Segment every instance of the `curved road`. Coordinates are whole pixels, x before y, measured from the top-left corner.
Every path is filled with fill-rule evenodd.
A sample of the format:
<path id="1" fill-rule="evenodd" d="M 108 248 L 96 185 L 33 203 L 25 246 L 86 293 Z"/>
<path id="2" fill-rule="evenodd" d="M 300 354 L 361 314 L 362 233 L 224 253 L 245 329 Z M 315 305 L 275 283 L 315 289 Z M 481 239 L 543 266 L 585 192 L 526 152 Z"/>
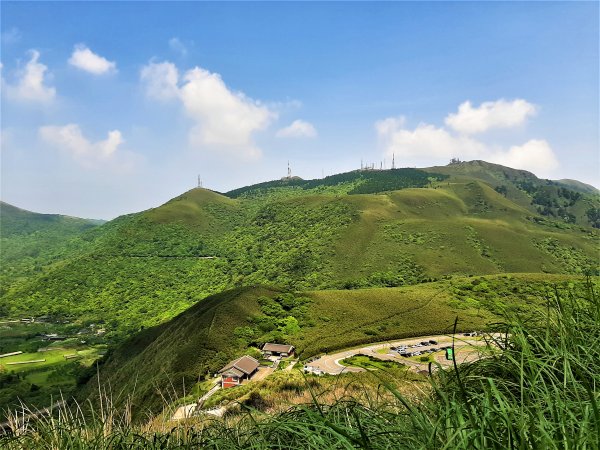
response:
<path id="1" fill-rule="evenodd" d="M 401 345 L 410 346 L 424 341 L 435 340 L 438 344 L 414 348 L 410 351 L 421 351 L 442 346 L 452 345 L 453 337 L 448 335 L 432 335 L 403 339 L 390 342 L 372 344 L 364 347 L 347 350 L 331 354 L 327 354 L 304 365 L 310 370 L 317 369 L 325 373 L 335 375 L 348 372 L 361 372 L 366 370 L 356 367 L 343 366 L 340 361 L 346 358 L 359 354 L 370 356 L 382 360 L 399 362 L 418 370 L 425 370 L 428 366 L 428 362 L 419 362 L 409 358 L 402 357 L 396 352 L 389 350 L 392 346 L 396 347 Z M 461 336 L 454 336 L 455 357 L 458 363 L 474 360 L 480 356 L 478 348 L 486 344 L 486 339 Z M 445 351 L 434 352 L 434 359 L 443 366 L 450 366 L 452 362 L 445 359 Z M 378 352 L 383 349 L 388 349 L 387 353 L 383 354 Z"/>

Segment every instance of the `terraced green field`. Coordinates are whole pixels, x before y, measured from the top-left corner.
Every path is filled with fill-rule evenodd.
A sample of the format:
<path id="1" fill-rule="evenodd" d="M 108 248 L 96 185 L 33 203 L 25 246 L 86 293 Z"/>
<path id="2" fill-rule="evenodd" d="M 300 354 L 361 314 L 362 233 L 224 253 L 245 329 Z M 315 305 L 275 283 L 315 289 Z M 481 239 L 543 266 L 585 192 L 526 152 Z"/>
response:
<path id="1" fill-rule="evenodd" d="M 24 352 L 22 354 L 0 358 L 0 418 L 5 419 L 6 409 L 18 408 L 23 403 L 32 408 L 42 408 L 62 398 L 69 399 L 76 389 L 81 375 L 89 369 L 105 350 L 105 346 L 99 345 L 92 346 L 81 344 L 77 345 L 67 344 L 65 348 L 59 347 L 47 347 L 47 351 Z M 11 331 L 11 350 L 30 347 L 33 342 L 37 348 L 40 338 L 33 337 L 31 324 L 16 324 Z M 65 355 L 78 355 L 74 358 L 65 358 Z M 7 333 L 5 329 L 0 338 L 4 339 Z M 49 343 L 43 343 L 44 347 Z M 44 328 L 49 326 L 45 323 Z"/>

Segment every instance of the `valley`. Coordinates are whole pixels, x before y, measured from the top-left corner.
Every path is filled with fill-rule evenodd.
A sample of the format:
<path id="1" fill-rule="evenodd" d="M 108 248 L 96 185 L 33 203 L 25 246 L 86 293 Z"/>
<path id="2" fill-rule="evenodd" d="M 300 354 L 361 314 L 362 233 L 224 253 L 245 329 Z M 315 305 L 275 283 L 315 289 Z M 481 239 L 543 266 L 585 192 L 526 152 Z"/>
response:
<path id="1" fill-rule="evenodd" d="M 291 1 L 0 1 L 0 450 L 600 450 L 600 1 Z"/>
<path id="2" fill-rule="evenodd" d="M 225 363 L 245 354 L 256 356 L 265 341 L 294 345 L 300 362 L 283 373 L 276 371 L 257 384 L 297 375 L 317 357 L 315 368 L 330 374 L 344 371 L 336 360 L 356 357 L 382 359 L 380 354 L 367 351 L 376 343 L 452 333 L 456 320 L 456 333 L 487 329 L 507 316 L 541 315 L 557 291 L 584 292 L 588 276 L 598 283 L 599 230 L 585 211 L 598 207 L 598 194 L 541 179 L 525 172 L 477 161 L 422 170 L 406 169 L 344 173 L 320 180 L 281 180 L 248 187 L 222 194 L 197 187 L 156 208 L 122 217 L 101 225 L 95 222 L 75 222 L 79 228 L 53 231 L 37 230 L 34 212 L 25 220 L 21 211 L 2 205 L 3 243 L 10 252 L 3 255 L 2 321 L 23 317 L 42 318 L 46 323 L 5 323 L 1 351 L 25 353 L 1 359 L 4 402 L 17 406 L 17 398 L 45 408 L 58 393 L 98 406 L 108 401 L 116 410 L 126 406 L 136 423 L 200 398 L 212 388 L 211 378 Z M 249 388 L 243 385 L 212 396 L 207 406 L 215 407 L 247 394 Z M 417 370 L 428 364 L 417 357 L 404 360 L 393 355 L 382 358 Z M 52 333 L 67 340 L 53 343 L 48 352 L 35 352 Z M 540 209 L 540 192 L 546 193 L 549 209 Z M 28 250 L 39 236 L 43 253 Z M 23 219 L 33 228 L 10 226 Z M 363 348 L 369 354 L 361 356 L 348 348 Z M 318 357 L 341 354 L 332 361 Z M 365 370 L 349 367 L 348 372 Z"/>

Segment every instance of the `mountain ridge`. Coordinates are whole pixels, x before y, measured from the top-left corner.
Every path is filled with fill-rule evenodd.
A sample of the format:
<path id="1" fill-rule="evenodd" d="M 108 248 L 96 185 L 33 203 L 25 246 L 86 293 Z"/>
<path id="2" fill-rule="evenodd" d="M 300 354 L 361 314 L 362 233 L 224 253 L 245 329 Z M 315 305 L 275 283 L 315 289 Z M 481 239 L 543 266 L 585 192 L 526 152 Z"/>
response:
<path id="1" fill-rule="evenodd" d="M 201 188 L 192 189 L 155 208 L 123 216 L 79 235 L 76 248 L 3 292 L 5 314 L 48 313 L 77 317 L 80 321 L 94 323 L 102 320 L 110 323 L 108 336 L 118 335 L 165 321 L 209 295 L 240 286 L 261 284 L 297 289 L 350 288 L 409 285 L 446 276 L 511 272 L 575 273 L 595 264 L 597 236 L 584 211 L 598 199 L 538 180 L 533 174 L 477 161 L 436 168 L 434 174 L 418 169 L 352 172 L 320 180 L 294 180 L 245 188 L 229 196 Z"/>

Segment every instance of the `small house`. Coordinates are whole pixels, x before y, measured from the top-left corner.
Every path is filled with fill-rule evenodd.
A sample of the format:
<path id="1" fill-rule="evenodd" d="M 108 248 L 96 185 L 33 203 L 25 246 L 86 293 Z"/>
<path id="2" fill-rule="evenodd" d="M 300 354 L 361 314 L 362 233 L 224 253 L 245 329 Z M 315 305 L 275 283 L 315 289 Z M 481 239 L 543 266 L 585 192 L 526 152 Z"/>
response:
<path id="1" fill-rule="evenodd" d="M 259 361 L 247 355 L 245 355 L 227 364 L 224 368 L 220 370 L 222 387 L 223 388 L 235 387 L 241 384 L 243 380 L 251 378 L 253 374 L 257 371 L 260 365 Z"/>
<path id="2" fill-rule="evenodd" d="M 294 346 L 285 344 L 265 343 L 262 349 L 264 356 L 277 356 L 286 357 L 290 356 L 294 354 Z"/>
<path id="3" fill-rule="evenodd" d="M 59 336 L 58 334 L 54 333 L 50 334 L 46 334 L 42 335 L 43 340 L 48 341 L 62 341 L 68 339 L 64 336 Z"/>

